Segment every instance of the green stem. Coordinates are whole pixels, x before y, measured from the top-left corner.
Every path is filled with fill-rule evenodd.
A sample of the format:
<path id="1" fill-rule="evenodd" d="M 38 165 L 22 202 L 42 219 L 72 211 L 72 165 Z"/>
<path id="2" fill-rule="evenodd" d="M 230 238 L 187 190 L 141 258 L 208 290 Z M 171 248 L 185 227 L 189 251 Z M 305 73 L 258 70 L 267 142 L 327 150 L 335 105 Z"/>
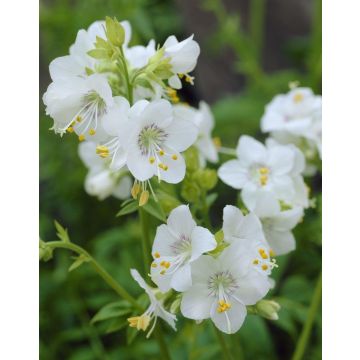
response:
<path id="1" fill-rule="evenodd" d="M 143 257 L 145 270 L 145 274 L 148 274 L 151 264 L 151 245 L 150 236 L 149 216 L 143 208 L 139 207 L 139 217 L 141 225 L 142 233 L 141 239 L 142 241 Z M 156 339 L 163 359 L 166 360 L 170 360 L 171 358 L 165 341 L 163 336 L 162 329 L 158 323 L 154 330 L 154 334 Z"/>
<path id="2" fill-rule="evenodd" d="M 218 341 L 223 351 L 223 358 L 226 360 L 231 360 L 233 359 L 231 354 L 229 350 L 222 332 L 213 324 Z"/>
<path id="3" fill-rule="evenodd" d="M 322 290 L 322 275 L 320 272 L 317 282 L 316 286 L 311 302 L 306 321 L 302 330 L 301 334 L 297 343 L 295 351 L 293 355 L 292 360 L 299 360 L 303 359 L 311 333 L 312 327 L 315 320 L 317 314 L 318 308 L 321 302 Z"/>
<path id="4" fill-rule="evenodd" d="M 90 262 L 94 269 L 113 290 L 121 297 L 126 300 L 139 310 L 143 310 L 141 306 L 137 303 L 136 299 L 131 296 L 102 266 L 85 250 L 79 246 L 72 243 L 60 241 L 54 241 L 48 242 L 45 245 L 52 249 L 61 248 L 73 251 L 80 255 L 85 256 Z"/>
<path id="5" fill-rule="evenodd" d="M 141 225 L 142 234 L 141 239 L 143 253 L 144 265 L 145 269 L 145 273 L 146 275 L 149 271 L 151 263 L 151 248 L 149 232 L 148 219 L 148 215 L 145 210 L 140 207 L 139 208 L 139 217 Z"/>
<path id="6" fill-rule="evenodd" d="M 263 44 L 263 34 L 264 30 L 265 10 L 266 4 L 265 0 L 250 0 L 250 34 L 256 57 L 258 61 L 260 61 Z"/>
<path id="7" fill-rule="evenodd" d="M 122 47 L 120 49 L 121 56 L 120 58 L 123 66 L 126 84 L 127 86 L 128 99 L 131 106 L 133 103 L 133 89 L 130 80 L 130 78 L 127 65 L 126 62 L 124 53 Z"/>

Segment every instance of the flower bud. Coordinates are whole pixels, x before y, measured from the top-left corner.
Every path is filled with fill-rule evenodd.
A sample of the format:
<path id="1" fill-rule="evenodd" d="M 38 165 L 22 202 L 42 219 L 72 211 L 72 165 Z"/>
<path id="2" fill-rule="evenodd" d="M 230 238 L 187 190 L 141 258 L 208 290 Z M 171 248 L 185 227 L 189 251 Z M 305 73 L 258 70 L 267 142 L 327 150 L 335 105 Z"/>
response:
<path id="1" fill-rule="evenodd" d="M 39 260 L 47 261 L 51 259 L 53 255 L 53 249 L 49 248 L 44 241 L 40 240 L 39 245 Z"/>
<path id="2" fill-rule="evenodd" d="M 199 160 L 199 156 L 198 151 L 195 147 L 190 147 L 190 148 L 186 150 L 183 154 L 185 158 L 186 166 L 188 172 L 193 172 L 200 168 Z"/>
<path id="3" fill-rule="evenodd" d="M 197 201 L 198 201 L 199 197 L 200 197 L 201 191 L 197 184 L 189 179 L 185 179 L 182 185 L 181 194 L 182 197 L 187 201 L 193 203 Z"/>
<path id="4" fill-rule="evenodd" d="M 257 302 L 255 306 L 257 311 L 259 315 L 267 319 L 272 320 L 278 320 L 278 311 L 281 309 L 280 305 L 276 302 L 272 300 L 259 300 L 261 301 Z"/>
<path id="5" fill-rule="evenodd" d="M 217 177 L 217 173 L 215 170 L 211 169 L 199 169 L 195 172 L 194 177 L 195 181 L 196 180 L 200 187 L 208 191 L 215 187 L 217 183 L 218 178 Z"/>

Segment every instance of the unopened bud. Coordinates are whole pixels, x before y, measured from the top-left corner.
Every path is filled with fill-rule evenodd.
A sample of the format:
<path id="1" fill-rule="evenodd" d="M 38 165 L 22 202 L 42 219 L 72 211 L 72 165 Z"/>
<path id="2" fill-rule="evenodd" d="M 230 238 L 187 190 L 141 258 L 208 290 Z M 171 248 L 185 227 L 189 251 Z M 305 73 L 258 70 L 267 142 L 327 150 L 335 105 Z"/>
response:
<path id="1" fill-rule="evenodd" d="M 196 171 L 200 167 L 199 160 L 199 155 L 198 150 L 194 147 L 192 146 L 183 153 L 185 159 L 187 171 L 192 172 Z"/>
<path id="2" fill-rule="evenodd" d="M 259 300 L 261 301 L 257 302 L 255 306 L 257 311 L 259 315 L 267 319 L 272 320 L 278 320 L 279 316 L 278 315 L 278 311 L 281 309 L 280 305 L 276 302 L 272 300 Z"/>
<path id="3" fill-rule="evenodd" d="M 200 195 L 201 191 L 199 187 L 195 182 L 190 179 L 183 181 L 181 192 L 181 196 L 187 201 L 193 203 L 199 200 Z"/>
<path id="4" fill-rule="evenodd" d="M 40 239 L 39 246 L 39 259 L 45 261 L 47 261 L 51 259 L 53 255 L 53 249 L 49 248 L 45 242 L 41 240 Z"/>
<path id="5" fill-rule="evenodd" d="M 210 190 L 214 188 L 216 185 L 218 180 L 217 173 L 215 170 L 211 169 L 198 169 L 194 175 L 194 179 L 196 180 L 200 187 L 206 190 Z"/>

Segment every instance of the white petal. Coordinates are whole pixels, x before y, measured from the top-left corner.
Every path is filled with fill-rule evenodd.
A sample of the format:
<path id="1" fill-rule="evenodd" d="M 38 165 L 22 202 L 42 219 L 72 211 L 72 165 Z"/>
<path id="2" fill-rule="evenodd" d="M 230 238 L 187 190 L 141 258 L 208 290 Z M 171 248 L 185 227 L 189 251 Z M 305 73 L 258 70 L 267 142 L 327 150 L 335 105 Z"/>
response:
<path id="1" fill-rule="evenodd" d="M 208 295 L 209 291 L 206 285 L 193 285 L 189 290 L 184 293 L 181 301 L 181 305 L 180 309 L 184 317 L 197 320 L 201 320 L 206 319 L 210 317 L 210 312 L 211 306 L 213 302 L 213 298 Z"/>
<path id="2" fill-rule="evenodd" d="M 110 165 L 110 169 L 114 170 L 118 170 L 125 166 L 127 158 L 127 153 L 119 144 L 114 154 Z"/>
<path id="3" fill-rule="evenodd" d="M 156 311 L 155 310 L 156 316 L 158 316 L 168 323 L 173 329 L 174 330 L 176 331 L 175 321 L 177 320 L 176 316 L 173 314 L 172 314 L 161 307 L 158 307 Z"/>
<path id="4" fill-rule="evenodd" d="M 76 62 L 74 58 L 68 55 L 68 56 L 59 57 L 55 59 L 50 63 L 49 68 L 50 75 L 52 80 L 54 81 L 63 78 L 71 76 L 76 76 L 81 74 L 84 72 L 84 68 L 78 63 Z"/>
<path id="5" fill-rule="evenodd" d="M 190 238 L 193 230 L 195 228 L 196 224 L 192 217 L 189 207 L 185 205 L 181 205 L 172 210 L 168 218 L 167 223 L 172 232 L 177 235 L 177 238 L 180 238 L 181 235 L 185 235 L 185 236 Z"/>
<path id="6" fill-rule="evenodd" d="M 208 229 L 198 226 L 193 229 L 191 236 L 191 246 L 192 250 L 191 257 L 190 261 L 193 261 L 198 258 L 204 253 L 212 250 L 216 248 L 217 244 L 214 236 Z"/>
<path id="7" fill-rule="evenodd" d="M 282 211 L 276 216 L 272 218 L 272 227 L 277 230 L 282 231 L 290 230 L 294 228 L 299 222 L 302 217 L 303 217 L 304 213 L 303 209 L 300 207 L 295 207 L 289 210 L 283 211 Z"/>
<path id="8" fill-rule="evenodd" d="M 117 186 L 113 191 L 112 195 L 117 198 L 122 200 L 130 197 L 130 193 L 133 181 L 132 180 L 130 177 L 131 176 L 123 176 L 125 177 L 121 178 Z"/>
<path id="9" fill-rule="evenodd" d="M 208 281 L 210 276 L 220 270 L 220 263 L 211 256 L 207 255 L 204 255 L 191 263 L 191 268 L 192 278 L 193 284 L 202 284 L 207 286 Z"/>
<path id="10" fill-rule="evenodd" d="M 244 185 L 248 182 L 248 178 L 247 169 L 243 167 L 241 162 L 238 160 L 231 160 L 226 162 L 220 167 L 218 171 L 218 175 L 223 182 L 228 185 L 236 189 L 240 189 L 244 187 Z"/>
<path id="11" fill-rule="evenodd" d="M 146 283 L 145 281 L 136 269 L 131 269 L 130 272 L 135 281 L 138 283 L 141 288 L 145 290 L 145 291 L 152 299 L 153 295 L 151 289 Z"/>
<path id="12" fill-rule="evenodd" d="M 123 97 L 119 96 L 114 98 L 115 105 L 107 112 L 102 119 L 102 123 L 103 127 L 108 134 L 112 136 L 118 135 L 121 131 L 125 122 L 128 121 L 128 112 L 130 108 L 129 102 Z"/>
<path id="13" fill-rule="evenodd" d="M 254 211 L 259 218 L 271 217 L 276 215 L 280 213 L 280 205 L 278 201 L 274 201 L 274 198 L 272 194 L 268 192 L 262 192 L 258 197 L 256 205 Z"/>
<path id="14" fill-rule="evenodd" d="M 286 174 L 290 172 L 294 165 L 294 152 L 290 149 L 285 146 L 279 145 L 269 149 L 269 159 L 268 164 L 271 169 L 271 172 L 275 174 L 276 176 Z"/>
<path id="15" fill-rule="evenodd" d="M 128 150 L 126 165 L 127 164 L 129 170 L 136 179 L 140 181 L 144 181 L 150 179 L 155 173 L 155 168 L 154 164 L 150 164 L 148 156 L 142 154 L 136 143 Z"/>
<path id="16" fill-rule="evenodd" d="M 240 137 L 236 150 L 237 154 L 240 161 L 245 165 L 249 165 L 255 163 L 265 163 L 267 155 L 267 150 L 263 144 L 253 138 L 249 136 L 244 135 Z"/>
<path id="17" fill-rule="evenodd" d="M 170 86 L 175 89 L 181 89 L 182 87 L 182 83 L 178 76 L 179 75 L 172 75 L 174 76 L 170 77 L 168 81 Z"/>
<path id="18" fill-rule="evenodd" d="M 180 182 L 184 179 L 186 171 L 186 166 L 185 161 L 181 154 L 176 151 L 171 150 L 167 147 L 163 147 L 165 152 L 169 153 L 169 155 L 164 155 L 161 159 L 163 164 L 167 166 L 167 170 L 163 170 L 161 167 L 156 170 L 160 173 L 160 179 L 165 181 L 169 183 L 176 184 Z M 177 159 L 176 160 L 172 159 L 172 155 L 176 155 Z"/>
<path id="19" fill-rule="evenodd" d="M 142 124 L 154 124 L 161 128 L 167 127 L 171 123 L 172 119 L 172 110 L 171 103 L 166 100 L 162 99 L 160 100 L 156 100 L 148 104 L 144 109 L 141 114 L 141 120 Z"/>
<path id="20" fill-rule="evenodd" d="M 163 224 L 159 226 L 158 226 L 156 231 L 156 235 L 154 241 L 152 249 L 152 254 L 159 253 L 161 257 L 162 256 L 171 256 L 176 255 L 173 250 L 171 246 L 177 241 L 178 241 L 178 238 L 174 236 L 173 232 L 169 231 L 169 229 L 167 225 Z"/>
<path id="21" fill-rule="evenodd" d="M 170 146 L 180 152 L 185 151 L 189 147 L 196 141 L 198 134 L 198 128 L 189 120 L 181 120 L 174 118 L 170 125 L 167 127 L 166 132 L 168 133 L 168 137 L 166 140 L 166 145 Z"/>
<path id="22" fill-rule="evenodd" d="M 104 167 L 104 161 L 96 153 L 96 144 L 95 144 L 91 142 L 83 142 L 79 144 L 78 151 L 79 156 L 87 168 L 89 168 L 100 169 Z"/>
<path id="23" fill-rule="evenodd" d="M 114 102 L 112 95 L 112 91 L 110 86 L 105 76 L 101 74 L 93 74 L 86 78 L 86 81 L 88 85 L 90 90 L 94 90 L 105 102 L 108 107 L 112 106 Z"/>
<path id="24" fill-rule="evenodd" d="M 187 290 L 191 287 L 192 283 L 191 272 L 191 268 L 189 264 L 186 264 L 182 266 L 173 274 L 170 285 L 173 289 L 179 292 L 183 292 Z"/>
<path id="25" fill-rule="evenodd" d="M 231 242 L 232 237 L 236 237 L 239 232 L 243 222 L 244 216 L 241 211 L 241 210 L 236 207 L 231 205 L 226 205 L 223 211 L 223 225 L 224 239 L 229 242 Z"/>
<path id="26" fill-rule="evenodd" d="M 232 334 L 238 331 L 242 325 L 245 319 L 247 312 L 245 305 L 236 301 L 231 301 L 231 307 L 229 310 L 219 313 L 217 310 L 218 306 L 218 302 L 216 300 L 211 307 L 211 318 L 214 323 L 218 329 L 227 334 Z"/>
<path id="27" fill-rule="evenodd" d="M 265 232 L 266 238 L 271 248 L 274 252 L 276 256 L 286 254 L 296 249 L 296 242 L 294 237 L 291 231 L 284 231 L 268 230 L 266 231 Z"/>

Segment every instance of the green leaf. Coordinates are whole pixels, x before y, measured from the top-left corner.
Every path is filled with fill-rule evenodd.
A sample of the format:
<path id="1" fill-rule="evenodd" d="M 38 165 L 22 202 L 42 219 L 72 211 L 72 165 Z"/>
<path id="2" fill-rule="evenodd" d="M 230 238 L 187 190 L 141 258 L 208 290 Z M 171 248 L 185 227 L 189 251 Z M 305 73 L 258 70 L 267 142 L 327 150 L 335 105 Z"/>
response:
<path id="1" fill-rule="evenodd" d="M 123 45 L 125 38 L 125 31 L 121 24 L 114 18 L 106 17 L 106 34 L 109 41 L 115 46 L 120 47 Z"/>
<path id="2" fill-rule="evenodd" d="M 80 254 L 69 268 L 68 271 L 70 272 L 76 269 L 84 263 L 87 262 L 91 261 L 90 260 L 86 255 L 82 254 L 81 255 Z"/>
<path id="3" fill-rule="evenodd" d="M 57 235 L 60 240 L 65 242 L 70 243 L 70 238 L 69 238 L 67 229 L 63 228 L 55 219 L 54 221 L 55 227 L 57 231 Z"/>
<path id="4" fill-rule="evenodd" d="M 127 326 L 126 337 L 127 341 L 127 345 L 130 345 L 134 340 L 138 334 L 140 332 L 135 328 L 133 328 L 129 326 L 128 328 Z"/>
<path id="5" fill-rule="evenodd" d="M 128 303 L 129 302 L 123 301 L 119 301 L 111 303 L 110 303 L 101 308 L 95 315 L 91 320 L 91 324 L 102 321 L 122 316 L 130 313 L 131 312 L 131 308 Z"/>
<path id="6" fill-rule="evenodd" d="M 106 333 L 112 333 L 118 331 L 122 329 L 128 325 L 128 321 L 120 317 L 121 318 L 115 319 L 110 323 L 110 324 L 106 330 Z"/>
<path id="7" fill-rule="evenodd" d="M 96 59 L 107 59 L 111 56 L 109 56 L 109 51 L 105 49 L 101 48 L 97 49 L 93 49 L 87 52 L 88 55 Z"/>
<path id="8" fill-rule="evenodd" d="M 160 205 L 158 201 L 157 203 L 153 198 L 150 198 L 149 200 L 143 207 L 144 210 L 151 215 L 156 218 L 163 222 L 166 222 L 166 218 L 165 214 Z"/>
<path id="9" fill-rule="evenodd" d="M 130 214 L 134 212 L 138 209 L 138 202 L 135 200 L 133 200 L 133 201 L 125 205 L 116 215 L 118 217 Z"/>

